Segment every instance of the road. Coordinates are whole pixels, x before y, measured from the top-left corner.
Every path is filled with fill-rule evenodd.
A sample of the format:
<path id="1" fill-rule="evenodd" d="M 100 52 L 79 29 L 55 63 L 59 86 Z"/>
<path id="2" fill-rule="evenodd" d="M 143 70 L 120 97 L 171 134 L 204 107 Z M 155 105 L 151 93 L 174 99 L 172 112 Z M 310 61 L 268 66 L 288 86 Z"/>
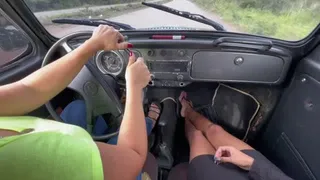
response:
<path id="1" fill-rule="evenodd" d="M 42 18 L 51 17 L 49 16 L 54 16 L 62 14 L 66 14 L 78 12 L 87 9 L 84 7 L 80 8 L 76 8 L 66 9 L 56 10 L 48 11 L 38 12 L 34 13 L 36 17 L 41 19 Z M 115 7 L 126 6 L 128 3 L 124 3 L 122 4 L 105 5 L 99 6 L 90 6 L 89 9 L 93 11 L 101 9 L 111 8 Z M 154 2 L 152 3 L 158 2 L 161 0 L 152 0 L 147 2 Z M 131 4 L 140 4 L 140 2 L 136 3 L 129 3 Z"/>
<path id="2" fill-rule="evenodd" d="M 109 20 L 130 24 L 132 26 L 136 28 L 158 27 L 161 26 L 188 27 L 200 29 L 207 29 L 212 30 L 212 27 L 207 25 L 203 24 L 187 19 L 164 12 L 151 8 L 146 8 L 125 14 L 115 17 L 109 18 Z M 207 12 L 196 5 L 190 1 L 186 0 L 174 0 L 163 5 L 184 11 L 187 11 L 203 15 L 211 19 L 224 25 L 225 28 L 230 31 L 238 31 L 235 27 L 229 24 L 224 22 L 219 16 L 211 12 Z M 78 31 L 83 30 L 92 30 L 94 27 L 83 26 L 63 25 L 55 26 L 47 26 L 48 31 L 60 37 L 67 34 Z"/>

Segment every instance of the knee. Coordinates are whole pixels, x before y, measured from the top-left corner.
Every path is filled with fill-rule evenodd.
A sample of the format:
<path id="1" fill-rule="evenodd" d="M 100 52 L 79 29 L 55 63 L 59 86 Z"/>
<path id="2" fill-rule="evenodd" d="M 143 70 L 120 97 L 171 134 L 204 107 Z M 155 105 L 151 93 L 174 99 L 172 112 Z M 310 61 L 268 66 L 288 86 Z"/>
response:
<path id="1" fill-rule="evenodd" d="M 85 111 L 86 109 L 86 105 L 84 101 L 82 100 L 74 100 L 76 101 L 71 101 L 73 102 L 69 103 L 65 109 L 75 109 L 79 111 Z"/>
<path id="2" fill-rule="evenodd" d="M 211 124 L 205 132 L 206 137 L 215 136 L 222 133 L 220 132 L 222 132 L 225 130 L 220 126 L 215 124 Z"/>

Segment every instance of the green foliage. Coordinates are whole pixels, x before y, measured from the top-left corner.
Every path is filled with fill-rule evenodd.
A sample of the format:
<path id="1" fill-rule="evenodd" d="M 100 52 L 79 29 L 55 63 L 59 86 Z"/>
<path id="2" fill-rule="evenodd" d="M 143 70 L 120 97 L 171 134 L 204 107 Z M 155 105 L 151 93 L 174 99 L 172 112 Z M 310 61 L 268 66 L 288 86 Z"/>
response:
<path id="1" fill-rule="evenodd" d="M 317 0 L 193 0 L 198 4 L 204 8 L 218 14 L 226 21 L 236 26 L 241 31 L 254 34 L 273 37 L 281 39 L 292 40 L 299 40 L 307 36 L 320 22 L 320 2 Z"/>

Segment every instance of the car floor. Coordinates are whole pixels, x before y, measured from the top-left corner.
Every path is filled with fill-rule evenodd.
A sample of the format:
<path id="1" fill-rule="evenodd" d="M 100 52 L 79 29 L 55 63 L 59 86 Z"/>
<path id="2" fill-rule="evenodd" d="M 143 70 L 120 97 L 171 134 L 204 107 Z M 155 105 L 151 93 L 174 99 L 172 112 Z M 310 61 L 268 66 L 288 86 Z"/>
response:
<path id="1" fill-rule="evenodd" d="M 165 98 L 170 97 L 174 99 L 178 102 L 178 98 L 181 92 L 183 91 L 187 92 L 187 97 L 192 103 L 195 108 L 201 111 L 206 107 L 211 105 L 213 96 L 216 88 L 219 85 L 215 83 L 194 83 L 184 88 L 168 88 L 164 89 L 160 88 L 149 88 L 147 91 L 147 97 L 150 97 L 149 101 L 156 100 L 160 101 Z M 174 135 L 175 140 L 174 141 L 174 153 L 173 155 L 175 160 L 174 165 L 178 164 L 182 162 L 189 162 L 189 146 L 187 140 L 185 136 L 184 127 L 184 118 L 178 118 L 176 128 Z M 171 114 L 178 114 L 176 112 Z M 176 109 L 172 111 L 177 111 Z"/>
<path id="2" fill-rule="evenodd" d="M 206 117 L 213 122 L 220 124 L 217 121 L 216 115 L 212 107 L 212 100 L 219 83 L 193 83 L 183 88 L 148 88 L 146 93 L 146 97 L 148 97 L 148 101 L 150 102 L 155 100 L 160 101 L 168 97 L 174 98 L 178 104 L 178 97 L 182 91 L 187 91 L 187 98 L 192 102 L 193 106 L 198 112 Z M 260 130 L 266 122 L 274 108 L 281 92 L 281 88 L 260 85 L 240 84 L 232 84 L 231 86 L 248 93 L 255 97 L 260 103 L 261 107 L 254 121 L 254 130 L 250 131 L 248 138 L 249 144 L 253 145 L 254 141 L 256 141 L 256 137 Z M 185 137 L 184 126 L 184 118 L 178 118 L 174 134 L 173 132 L 174 144 L 173 150 L 174 164 L 175 165 L 182 162 L 189 162 L 189 146 L 187 141 Z M 172 109 L 173 112 L 169 112 L 167 113 L 178 115 L 177 109 Z"/>

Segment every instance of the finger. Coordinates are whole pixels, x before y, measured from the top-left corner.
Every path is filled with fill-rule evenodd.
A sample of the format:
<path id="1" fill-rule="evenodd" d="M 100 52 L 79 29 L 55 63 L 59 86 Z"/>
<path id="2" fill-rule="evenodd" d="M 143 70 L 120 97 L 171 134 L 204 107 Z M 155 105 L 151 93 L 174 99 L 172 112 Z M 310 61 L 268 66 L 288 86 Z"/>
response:
<path id="1" fill-rule="evenodd" d="M 141 57 L 140 56 L 137 60 L 137 62 L 145 64 L 144 63 L 144 59 Z"/>
<path id="2" fill-rule="evenodd" d="M 220 160 L 220 162 L 228 163 L 232 163 L 232 158 L 230 157 L 221 157 Z"/>
<path id="3" fill-rule="evenodd" d="M 125 49 L 130 48 L 130 44 L 129 46 L 130 43 L 126 42 L 122 42 L 117 44 L 117 49 Z M 132 45 L 131 44 L 131 46 L 132 46 Z"/>
<path id="4" fill-rule="evenodd" d="M 136 58 L 133 52 L 131 51 L 130 50 L 130 55 L 127 67 L 131 66 L 132 64 L 136 62 Z"/>
<path id="5" fill-rule="evenodd" d="M 117 31 L 118 40 L 119 44 L 120 42 L 124 42 L 125 40 L 124 36 L 119 32 Z"/>
<path id="6" fill-rule="evenodd" d="M 227 151 L 229 155 L 230 153 L 230 147 L 228 146 L 221 146 L 217 149 L 216 154 L 215 156 L 219 158 L 223 156 L 225 156 L 225 155 Z"/>
<path id="7" fill-rule="evenodd" d="M 93 33 L 96 33 L 101 29 L 102 25 L 100 25 L 94 29 Z"/>
<path id="8" fill-rule="evenodd" d="M 215 157 L 219 159 L 221 158 L 222 153 L 222 149 L 220 148 L 219 147 L 215 154 Z"/>

